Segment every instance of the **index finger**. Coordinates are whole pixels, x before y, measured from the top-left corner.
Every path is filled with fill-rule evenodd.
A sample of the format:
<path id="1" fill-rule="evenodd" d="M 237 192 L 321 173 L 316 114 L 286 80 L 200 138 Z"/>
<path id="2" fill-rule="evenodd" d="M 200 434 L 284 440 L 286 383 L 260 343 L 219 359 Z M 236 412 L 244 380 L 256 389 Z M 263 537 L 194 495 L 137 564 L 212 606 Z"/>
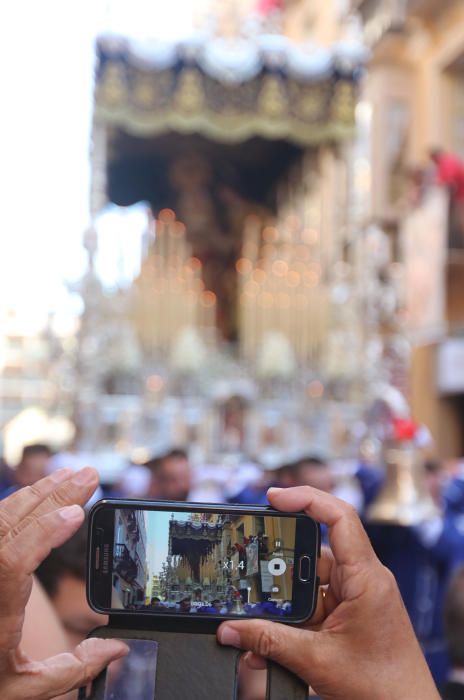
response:
<path id="1" fill-rule="evenodd" d="M 73 474 L 73 470 L 65 468 L 56 471 L 32 485 L 19 489 L 0 502 L 0 537 L 5 536 L 27 516 L 30 514 L 51 495 L 58 486 L 70 478 Z"/>
<path id="2" fill-rule="evenodd" d="M 90 467 L 86 467 L 76 472 L 71 472 L 70 476 L 60 483 L 55 484 L 55 488 L 50 491 L 46 497 L 40 501 L 32 511 L 21 519 L 9 532 L 9 536 L 15 536 L 25 528 L 35 521 L 41 516 L 67 506 L 75 504 L 84 506 L 95 491 L 99 480 L 97 471 Z"/>
<path id="3" fill-rule="evenodd" d="M 330 494 L 318 490 L 309 486 L 303 486 L 284 489 L 271 488 L 268 492 L 268 500 L 277 510 L 293 512 L 303 511 L 318 521 L 327 525 L 329 529 L 329 541 L 336 563 L 342 565 L 357 565 L 361 562 L 377 560 L 367 535 L 356 511 L 352 506 Z"/>

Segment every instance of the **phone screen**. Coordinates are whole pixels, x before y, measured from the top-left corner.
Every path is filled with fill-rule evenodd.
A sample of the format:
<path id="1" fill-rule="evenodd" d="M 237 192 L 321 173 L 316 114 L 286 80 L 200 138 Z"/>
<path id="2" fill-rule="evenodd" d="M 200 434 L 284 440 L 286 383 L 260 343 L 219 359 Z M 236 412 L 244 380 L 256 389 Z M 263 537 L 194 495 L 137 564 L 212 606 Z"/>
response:
<path id="1" fill-rule="evenodd" d="M 121 640 L 128 646 L 130 651 L 127 656 L 110 663 L 106 671 L 105 681 L 104 700 L 150 700 L 154 700 L 155 696 L 158 643 L 150 640 L 132 639 Z"/>
<path id="2" fill-rule="evenodd" d="M 140 508 L 125 506 L 103 509 L 107 529 L 112 528 L 112 535 L 99 558 L 99 569 L 105 569 L 100 598 L 107 602 L 99 608 L 119 612 L 138 612 L 185 615 L 274 617 L 295 617 L 308 612 L 310 593 L 308 586 L 315 578 L 315 562 L 297 542 L 299 529 L 315 525 L 308 517 L 267 515 L 263 513 L 219 512 Z M 303 607 L 295 605 L 295 585 L 305 599 Z"/>

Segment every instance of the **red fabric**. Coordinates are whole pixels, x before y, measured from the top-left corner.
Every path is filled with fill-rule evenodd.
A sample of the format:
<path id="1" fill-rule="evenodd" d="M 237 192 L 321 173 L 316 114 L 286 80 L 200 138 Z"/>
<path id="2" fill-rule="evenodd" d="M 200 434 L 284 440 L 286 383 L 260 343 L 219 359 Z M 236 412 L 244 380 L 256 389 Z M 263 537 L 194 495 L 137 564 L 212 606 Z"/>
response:
<path id="1" fill-rule="evenodd" d="M 453 195 L 456 200 L 464 201 L 464 163 L 456 156 L 450 153 L 444 153 L 439 158 L 437 164 L 437 174 L 436 172 L 437 183 L 443 185 L 452 187 Z"/>
<path id="2" fill-rule="evenodd" d="M 393 435 L 395 440 L 401 442 L 411 441 L 415 438 L 418 428 L 417 424 L 413 420 L 395 418 L 393 421 Z"/>
<path id="3" fill-rule="evenodd" d="M 259 13 L 266 15 L 276 10 L 281 9 L 282 5 L 282 0 L 258 0 L 257 3 L 256 8 Z"/>

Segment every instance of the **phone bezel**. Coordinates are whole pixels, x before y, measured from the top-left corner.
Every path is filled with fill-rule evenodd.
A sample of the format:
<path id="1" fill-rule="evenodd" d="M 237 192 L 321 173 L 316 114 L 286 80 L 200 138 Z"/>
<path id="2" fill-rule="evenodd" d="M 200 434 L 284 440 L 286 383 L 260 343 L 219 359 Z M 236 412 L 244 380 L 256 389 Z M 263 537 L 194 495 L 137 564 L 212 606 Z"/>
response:
<path id="1" fill-rule="evenodd" d="M 107 596 L 107 590 L 111 591 L 112 563 L 114 539 L 114 510 L 125 507 L 149 510 L 220 513 L 233 513 L 247 515 L 293 518 L 297 520 L 295 538 L 293 588 L 292 606 L 296 614 L 286 617 L 268 615 L 264 618 L 257 615 L 257 619 L 269 619 L 290 624 L 301 624 L 312 616 L 316 607 L 318 590 L 317 561 L 320 555 L 320 525 L 304 513 L 291 513 L 278 511 L 270 507 L 254 505 L 247 506 L 231 504 L 192 503 L 169 501 L 156 501 L 136 499 L 118 499 L 108 498 L 97 502 L 89 512 L 88 531 L 86 592 L 89 605 L 96 612 L 124 618 L 130 616 L 142 616 L 146 619 L 203 619 L 213 621 L 222 621 L 228 619 L 252 619 L 252 616 L 234 615 L 200 615 L 184 613 L 116 609 L 103 605 L 101 595 Z M 305 582 L 301 581 L 298 576 L 296 563 L 303 555 L 309 555 L 311 564 L 309 580 Z M 95 554 L 97 546 L 102 546 L 110 560 L 106 570 L 101 565 L 99 573 L 95 567 Z M 97 536 L 97 530 L 103 530 L 103 540 Z"/>

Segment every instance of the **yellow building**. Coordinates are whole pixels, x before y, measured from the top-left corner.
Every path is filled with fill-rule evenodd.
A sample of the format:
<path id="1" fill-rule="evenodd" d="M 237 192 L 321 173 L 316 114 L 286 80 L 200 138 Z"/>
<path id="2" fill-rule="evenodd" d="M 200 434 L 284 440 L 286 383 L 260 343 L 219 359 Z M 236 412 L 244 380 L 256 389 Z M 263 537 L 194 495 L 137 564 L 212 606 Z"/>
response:
<path id="1" fill-rule="evenodd" d="M 230 522 L 226 531 L 226 546 L 231 555 L 231 583 L 239 590 L 248 589 L 248 600 L 258 601 L 265 597 L 274 598 L 280 600 L 292 600 L 293 557 L 295 538 L 295 522 L 293 518 L 275 518 L 263 516 L 239 515 L 230 517 Z M 269 561 L 274 558 L 284 559 L 286 567 L 282 575 L 271 575 L 268 565 Z M 255 563 L 251 560 L 249 547 L 252 541 L 259 542 Z M 242 560 L 246 564 L 240 569 Z M 243 551 L 243 559 L 240 552 Z"/>
<path id="2" fill-rule="evenodd" d="M 360 109 L 366 118 L 364 127 L 369 132 L 364 156 L 370 180 L 371 199 L 365 213 L 366 222 L 376 222 L 389 232 L 399 260 L 405 264 L 406 294 L 406 326 L 412 347 L 409 395 L 414 416 L 429 427 L 437 442 L 438 455 L 446 459 L 464 454 L 464 340 L 461 336 L 464 322 L 464 243 L 451 237 L 448 203 L 445 195 L 431 188 L 419 202 L 407 196 L 412 184 L 404 177 L 408 170 L 427 167 L 430 148 L 440 147 L 464 158 L 464 4 L 459 0 L 408 0 L 396 3 L 383 0 L 353 0 L 352 8 L 361 18 L 364 37 L 371 53 Z"/>

